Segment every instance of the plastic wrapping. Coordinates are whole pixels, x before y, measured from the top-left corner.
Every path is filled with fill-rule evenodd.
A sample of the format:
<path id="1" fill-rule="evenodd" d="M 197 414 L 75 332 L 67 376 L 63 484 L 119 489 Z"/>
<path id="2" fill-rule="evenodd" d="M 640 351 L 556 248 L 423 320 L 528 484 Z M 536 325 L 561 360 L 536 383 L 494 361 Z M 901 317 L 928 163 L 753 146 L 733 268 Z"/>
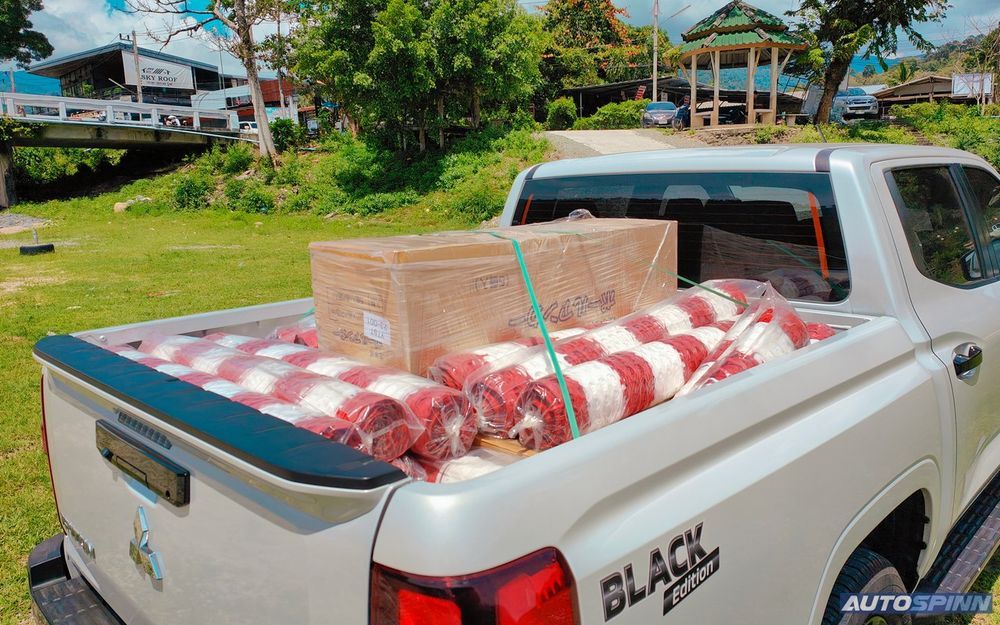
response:
<path id="1" fill-rule="evenodd" d="M 543 339 L 539 336 L 535 336 L 517 340 L 489 345 L 474 349 L 450 353 L 437 359 L 429 368 L 427 374 L 429 378 L 454 389 L 462 390 L 468 377 L 476 371 L 531 347 L 541 344 Z M 551 332 L 549 337 L 554 341 L 566 339 L 584 333 L 586 329 L 573 328 Z"/>
<path id="2" fill-rule="evenodd" d="M 428 476 L 427 471 L 423 464 L 415 457 L 408 453 L 390 461 L 390 464 L 397 467 L 408 476 L 416 480 L 423 481 L 428 481 Z"/>
<path id="3" fill-rule="evenodd" d="M 422 464 L 426 472 L 426 481 L 440 483 L 453 483 L 476 478 L 498 470 L 518 460 L 517 456 L 479 447 L 474 449 L 464 456 L 459 458 L 443 461 L 423 461 Z"/>
<path id="4" fill-rule="evenodd" d="M 464 455 L 471 447 L 477 431 L 476 421 L 470 405 L 463 393 L 424 378 L 398 370 L 364 364 L 352 359 L 337 356 L 304 346 L 271 339 L 262 339 L 230 334 L 219 333 L 204 337 L 209 341 L 253 355 L 277 359 L 318 374 L 338 379 L 364 389 L 382 394 L 404 403 L 423 426 L 423 431 L 412 446 L 412 452 L 426 458 L 447 459 Z"/>
<path id="5" fill-rule="evenodd" d="M 564 369 L 563 373 L 580 433 L 585 434 L 609 425 L 669 399 L 681 388 L 705 359 L 722 341 L 734 322 L 724 321 L 698 327 L 614 353 L 602 358 Z M 566 405 L 556 375 L 549 375 L 529 384 L 519 399 L 516 412 L 518 421 L 513 429 L 522 445 L 530 449 L 543 450 L 570 440 L 571 433 Z"/>
<path id="6" fill-rule="evenodd" d="M 295 424 L 305 419 L 325 418 L 330 420 L 330 430 L 335 431 L 339 429 L 346 434 L 352 426 L 349 422 L 330 417 L 326 417 L 319 412 L 310 408 L 282 401 L 273 396 L 251 391 L 228 380 L 150 355 L 125 345 L 105 347 L 110 351 L 163 373 L 182 380 L 221 396 L 287 422 Z"/>
<path id="7" fill-rule="evenodd" d="M 832 327 L 824 323 L 818 322 L 806 323 L 808 335 L 809 335 L 810 343 L 818 342 L 835 336 L 836 332 Z"/>
<path id="8" fill-rule="evenodd" d="M 388 460 L 402 455 L 423 432 L 423 427 L 404 404 L 389 397 L 271 358 L 255 356 L 202 339 L 188 336 L 152 336 L 141 342 L 140 351 L 220 377 L 259 393 L 268 395 L 318 411 L 322 416 L 297 421 L 296 425 L 362 450 L 379 459 Z M 351 423 L 353 427 L 346 437 L 342 431 L 332 426 L 328 416 Z"/>
<path id="9" fill-rule="evenodd" d="M 309 314 L 294 323 L 276 328 L 271 334 L 269 338 L 277 339 L 285 342 L 301 344 L 309 347 L 318 348 L 318 334 L 315 314 Z"/>
<path id="10" fill-rule="evenodd" d="M 567 368 L 598 359 L 685 331 L 734 317 L 741 312 L 749 298 L 758 296 L 765 290 L 762 283 L 743 280 L 719 280 L 704 283 L 702 288 L 687 289 L 647 309 L 555 344 L 555 351 L 561 368 Z M 522 392 L 532 382 L 554 373 L 546 347 L 538 346 L 497 360 L 493 365 L 482 368 L 467 378 L 465 390 L 477 414 L 481 434 L 506 437 L 517 420 L 516 407 Z"/>
<path id="11" fill-rule="evenodd" d="M 676 222 L 661 220 L 587 218 L 478 231 L 446 232 L 423 235 L 317 242 L 310 245 L 314 298 L 321 347 L 365 362 L 398 368 L 422 375 L 436 359 L 448 353 L 536 335 L 538 323 L 523 273 L 528 275 L 547 329 L 554 330 L 604 323 L 660 301 L 676 290 Z"/>
<path id="12" fill-rule="evenodd" d="M 792 352 L 809 344 L 810 338 L 806 324 L 787 301 L 769 285 L 764 296 L 753 303 L 734 325 L 718 348 L 708 357 L 677 395 L 683 395 Z"/>

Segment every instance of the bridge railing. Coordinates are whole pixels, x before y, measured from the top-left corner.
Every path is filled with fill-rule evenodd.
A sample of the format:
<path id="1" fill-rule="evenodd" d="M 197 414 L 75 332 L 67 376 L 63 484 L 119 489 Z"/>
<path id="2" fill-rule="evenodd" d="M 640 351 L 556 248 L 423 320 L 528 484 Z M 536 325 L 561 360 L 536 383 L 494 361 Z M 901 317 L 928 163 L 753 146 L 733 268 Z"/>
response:
<path id="1" fill-rule="evenodd" d="M 238 133 L 240 129 L 236 111 L 144 104 L 115 100 L 105 100 L 0 92 L 0 102 L 3 114 L 12 118 L 32 121 L 118 125 L 125 126 L 160 127 L 167 129 Z"/>

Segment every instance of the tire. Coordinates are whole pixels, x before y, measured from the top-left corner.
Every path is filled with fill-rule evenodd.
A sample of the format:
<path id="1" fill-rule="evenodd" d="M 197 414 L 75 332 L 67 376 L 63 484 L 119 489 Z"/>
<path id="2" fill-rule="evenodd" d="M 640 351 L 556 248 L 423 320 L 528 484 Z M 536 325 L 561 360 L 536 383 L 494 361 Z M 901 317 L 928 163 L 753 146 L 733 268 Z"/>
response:
<path id="1" fill-rule="evenodd" d="M 20 246 L 19 251 L 21 255 L 36 255 L 54 252 L 54 243 L 46 243 L 44 244 L 35 244 Z"/>
<path id="2" fill-rule="evenodd" d="M 846 614 L 840 612 L 840 594 L 845 593 L 903 593 L 907 592 L 900 575 L 891 562 L 877 553 L 860 546 L 846 562 L 835 583 L 825 610 L 821 625 L 911 625 L 911 616 L 907 614 L 879 614 L 854 612 Z"/>

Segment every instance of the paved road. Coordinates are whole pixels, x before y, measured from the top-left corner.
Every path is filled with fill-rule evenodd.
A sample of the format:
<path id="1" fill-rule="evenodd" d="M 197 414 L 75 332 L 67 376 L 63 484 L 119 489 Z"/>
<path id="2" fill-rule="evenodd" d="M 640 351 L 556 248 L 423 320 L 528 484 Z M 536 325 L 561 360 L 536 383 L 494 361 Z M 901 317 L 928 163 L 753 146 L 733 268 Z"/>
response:
<path id="1" fill-rule="evenodd" d="M 562 158 L 573 158 L 629 152 L 686 147 L 690 144 L 698 144 L 677 136 L 670 136 L 659 130 L 653 129 L 634 129 L 632 130 L 588 130 L 566 131 L 548 131 L 544 134 Z"/>

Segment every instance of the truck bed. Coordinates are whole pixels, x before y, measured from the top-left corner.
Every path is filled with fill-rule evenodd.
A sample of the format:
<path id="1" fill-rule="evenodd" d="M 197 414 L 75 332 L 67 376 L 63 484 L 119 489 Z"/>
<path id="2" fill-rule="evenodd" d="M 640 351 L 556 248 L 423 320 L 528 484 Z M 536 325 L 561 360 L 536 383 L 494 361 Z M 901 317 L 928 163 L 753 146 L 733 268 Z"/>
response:
<path id="1" fill-rule="evenodd" d="M 432 556 L 445 536 L 456 545 L 468 544 L 470 523 L 491 534 L 483 516 L 496 515 L 498 505 L 527 483 L 554 484 L 577 461 L 573 452 L 619 455 L 629 446 L 627 429 L 675 424 L 679 432 L 688 430 L 701 394 L 727 396 L 726 386 L 747 386 L 735 380 L 653 408 L 618 424 L 471 481 L 455 484 L 415 483 L 393 466 L 157 372 L 97 347 L 138 341 L 150 333 L 203 335 L 219 331 L 260 337 L 302 316 L 312 307 L 307 299 L 109 328 L 44 339 L 35 350 L 43 369 L 43 406 L 54 488 L 66 539 L 64 547 L 74 573 L 84 578 L 125 622 L 201 623 L 205 614 L 222 623 L 324 623 L 335 613 L 341 622 L 366 622 L 368 615 L 368 575 L 372 558 L 407 571 L 452 574 L 489 568 L 524 553 L 532 533 L 515 532 L 509 559 L 488 550 L 456 548 L 462 555 L 449 562 L 434 562 Z M 141 458 L 158 457 L 188 473 L 188 503 L 178 504 L 153 483 L 107 462 L 94 435 L 104 424 Z M 838 336 L 738 377 L 771 380 L 770 369 L 787 370 L 796 361 L 817 367 L 816 350 L 836 348 L 863 326 L 891 333 L 894 320 L 827 312 L 818 307 L 799 309 L 806 321 L 823 321 L 842 331 Z M 130 543 L 139 537 L 139 516 L 148 524 L 148 547 L 162 558 L 162 580 L 146 574 L 130 553 Z M 407 519 L 431 513 L 436 530 L 423 543 L 405 539 Z M 629 497 L 631 490 L 607 487 L 608 496 Z M 455 517 L 440 516 L 448 501 Z M 398 514 L 387 502 L 399 500 Z M 162 474 L 162 462 L 152 469 Z"/>

